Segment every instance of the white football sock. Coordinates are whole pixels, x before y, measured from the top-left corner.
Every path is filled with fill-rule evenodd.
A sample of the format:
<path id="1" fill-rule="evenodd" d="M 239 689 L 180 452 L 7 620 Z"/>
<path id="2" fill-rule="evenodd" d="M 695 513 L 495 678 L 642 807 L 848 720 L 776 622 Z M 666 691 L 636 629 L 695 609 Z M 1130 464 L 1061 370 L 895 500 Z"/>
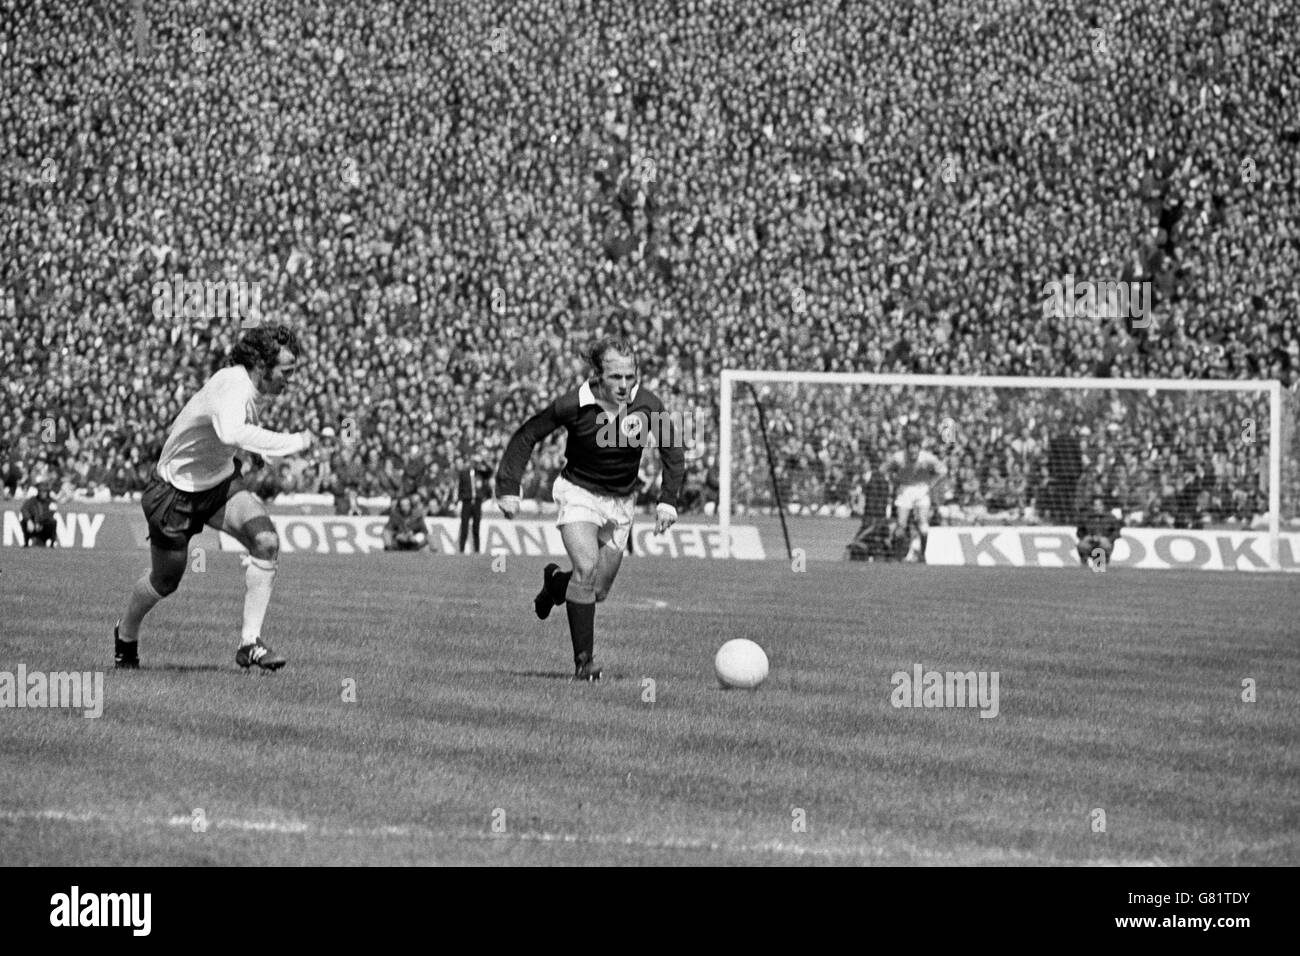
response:
<path id="1" fill-rule="evenodd" d="M 260 559 L 249 556 L 244 558 L 246 590 L 241 640 L 240 647 L 252 644 L 258 639 L 266 611 L 270 600 L 273 580 L 276 572 L 277 561 Z"/>
<path id="2" fill-rule="evenodd" d="M 121 640 L 130 642 L 138 640 L 138 630 L 144 616 L 158 603 L 163 599 L 153 587 L 150 581 L 151 573 L 147 572 L 135 583 L 119 628 L 119 636 Z"/>

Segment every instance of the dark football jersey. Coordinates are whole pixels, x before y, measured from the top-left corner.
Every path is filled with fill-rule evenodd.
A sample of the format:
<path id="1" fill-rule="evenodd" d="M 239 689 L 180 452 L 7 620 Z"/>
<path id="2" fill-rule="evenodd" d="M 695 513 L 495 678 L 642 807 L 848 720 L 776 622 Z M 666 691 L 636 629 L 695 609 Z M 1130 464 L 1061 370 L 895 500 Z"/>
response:
<path id="1" fill-rule="evenodd" d="M 561 475 L 572 483 L 600 495 L 622 497 L 637 491 L 639 470 L 643 449 L 653 443 L 659 447 L 663 470 L 659 502 L 676 507 L 685 469 L 685 451 L 680 419 L 669 414 L 657 396 L 639 385 L 625 406 L 606 406 L 597 400 L 591 381 L 562 395 L 516 430 L 504 453 L 496 478 L 497 496 L 518 495 L 521 480 L 535 445 L 560 427 L 567 429 L 566 462 Z"/>

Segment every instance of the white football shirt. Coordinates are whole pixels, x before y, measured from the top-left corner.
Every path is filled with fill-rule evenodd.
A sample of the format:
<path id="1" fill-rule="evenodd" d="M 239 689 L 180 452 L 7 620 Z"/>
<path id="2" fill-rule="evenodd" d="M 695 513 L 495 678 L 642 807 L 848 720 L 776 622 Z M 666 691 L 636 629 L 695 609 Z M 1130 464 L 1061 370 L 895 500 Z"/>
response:
<path id="1" fill-rule="evenodd" d="M 173 424 L 161 454 L 157 469 L 159 475 L 178 489 L 188 492 L 205 491 L 215 487 L 235 472 L 233 456 L 239 449 L 269 457 L 280 457 L 299 453 L 307 447 L 309 440 L 305 432 L 286 434 L 265 429 L 258 425 L 257 391 L 246 369 L 238 365 L 218 370 L 186 404 Z"/>
<path id="2" fill-rule="evenodd" d="M 891 458 L 899 486 L 928 485 L 947 474 L 946 465 L 930 451 L 920 450 L 916 461 L 912 462 L 906 458 L 905 452 L 895 452 Z"/>

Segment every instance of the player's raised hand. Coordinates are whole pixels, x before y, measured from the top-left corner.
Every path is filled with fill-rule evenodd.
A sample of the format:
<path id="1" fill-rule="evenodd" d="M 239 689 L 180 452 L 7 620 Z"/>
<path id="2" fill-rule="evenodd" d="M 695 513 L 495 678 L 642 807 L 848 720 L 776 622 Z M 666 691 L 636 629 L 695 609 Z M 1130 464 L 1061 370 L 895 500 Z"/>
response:
<path id="1" fill-rule="evenodd" d="M 667 530 L 677 521 L 678 515 L 676 508 L 671 505 L 664 503 L 658 503 L 656 510 L 656 521 L 654 530 L 655 534 L 661 534 Z"/>
<path id="2" fill-rule="evenodd" d="M 497 497 L 497 503 L 499 508 L 507 519 L 513 519 L 515 515 L 519 512 L 521 504 L 520 496 L 516 495 L 507 495 Z"/>

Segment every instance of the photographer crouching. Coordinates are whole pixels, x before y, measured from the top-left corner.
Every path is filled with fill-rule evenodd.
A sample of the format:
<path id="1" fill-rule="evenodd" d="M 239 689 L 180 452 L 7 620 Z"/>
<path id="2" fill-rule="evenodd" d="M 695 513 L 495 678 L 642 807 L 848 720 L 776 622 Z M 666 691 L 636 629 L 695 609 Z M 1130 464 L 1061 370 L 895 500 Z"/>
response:
<path id="1" fill-rule="evenodd" d="M 1097 570 L 1106 570 L 1115 545 L 1122 531 L 1123 524 L 1118 509 L 1107 511 L 1101 497 L 1093 497 L 1089 511 L 1081 515 L 1077 529 L 1078 541 L 1077 550 L 1082 566 Z"/>
<path id="2" fill-rule="evenodd" d="M 415 494 L 394 498 L 390 512 L 388 522 L 383 531 L 384 551 L 420 551 L 428 547 L 429 541 L 423 508 Z"/>
<path id="3" fill-rule="evenodd" d="M 52 483 L 48 480 L 42 480 L 38 484 L 34 495 L 22 505 L 20 515 L 25 547 L 39 546 L 44 547 L 54 547 L 58 545 L 56 513 L 58 509 L 52 498 Z"/>

